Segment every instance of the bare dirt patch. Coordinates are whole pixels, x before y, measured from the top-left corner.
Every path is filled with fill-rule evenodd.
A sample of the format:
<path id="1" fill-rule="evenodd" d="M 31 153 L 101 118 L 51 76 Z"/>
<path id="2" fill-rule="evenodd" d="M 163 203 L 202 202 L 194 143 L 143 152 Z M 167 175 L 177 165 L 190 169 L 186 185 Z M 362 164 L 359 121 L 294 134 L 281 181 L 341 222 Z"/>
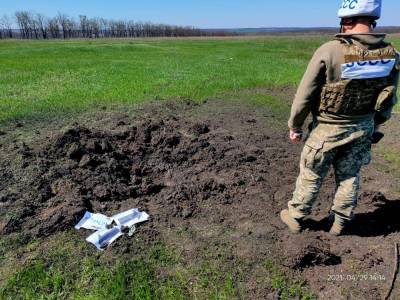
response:
<path id="1" fill-rule="evenodd" d="M 164 102 L 145 106 L 134 116 L 118 113 L 102 113 L 91 119 L 72 124 L 62 130 L 54 130 L 48 137 L 28 142 L 0 137 L 0 152 L 3 159 L 0 163 L 0 230 L 3 235 L 21 232 L 29 236 L 46 236 L 72 227 L 87 210 L 110 214 L 132 207 L 138 207 L 149 212 L 152 220 L 140 228 L 142 237 L 147 237 L 149 243 L 157 239 L 163 239 L 180 247 L 188 261 L 196 261 L 206 250 L 216 254 L 223 252 L 233 263 L 245 262 L 242 283 L 248 297 L 266 298 L 272 290 L 256 284 L 259 266 L 271 257 L 289 273 L 302 276 L 322 299 L 380 299 L 389 286 L 393 260 L 393 243 L 400 239 L 398 214 L 400 200 L 389 200 L 379 191 L 386 186 L 377 186 L 386 175 L 374 170 L 367 170 L 365 176 L 367 184 L 360 196 L 356 219 L 347 235 L 337 238 L 331 236 L 326 232 L 330 225 L 327 217 L 332 200 L 334 185 L 332 175 L 328 177 L 312 216 L 308 221 L 309 229 L 300 235 L 291 235 L 279 219 L 279 213 L 290 198 L 298 172 L 300 146 L 289 144 L 285 130 L 279 131 L 269 125 L 270 112 L 257 106 L 237 102 L 209 101 L 203 104 Z M 114 247 L 124 247 L 125 251 L 134 251 L 128 240 L 121 240 Z"/>

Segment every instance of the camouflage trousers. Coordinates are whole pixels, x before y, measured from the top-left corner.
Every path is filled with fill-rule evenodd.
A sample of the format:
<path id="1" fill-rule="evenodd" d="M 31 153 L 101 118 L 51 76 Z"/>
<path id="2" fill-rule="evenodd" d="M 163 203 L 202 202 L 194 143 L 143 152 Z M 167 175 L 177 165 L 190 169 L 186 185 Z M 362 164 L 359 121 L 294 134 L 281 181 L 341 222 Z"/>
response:
<path id="1" fill-rule="evenodd" d="M 336 183 L 336 191 L 335 196 L 331 210 L 334 214 L 344 219 L 349 220 L 353 218 L 353 211 L 357 204 L 358 194 L 360 183 L 360 171 L 362 166 L 370 163 L 371 157 L 371 143 L 370 138 L 374 131 L 374 121 L 367 121 L 359 124 L 339 125 L 335 125 L 324 123 L 316 124 L 306 142 L 301 155 L 300 168 L 300 173 L 296 183 L 296 188 L 293 194 L 293 198 L 288 204 L 290 215 L 294 218 L 300 219 L 310 214 L 313 205 L 318 195 L 323 179 L 327 174 L 331 166 L 333 167 Z"/>

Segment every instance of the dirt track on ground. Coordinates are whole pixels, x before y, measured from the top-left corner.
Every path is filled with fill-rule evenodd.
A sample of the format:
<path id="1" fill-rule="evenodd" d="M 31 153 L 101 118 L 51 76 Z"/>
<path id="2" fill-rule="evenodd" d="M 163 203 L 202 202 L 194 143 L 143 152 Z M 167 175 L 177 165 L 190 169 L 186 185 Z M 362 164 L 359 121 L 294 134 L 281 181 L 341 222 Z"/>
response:
<path id="1" fill-rule="evenodd" d="M 260 107 L 237 102 L 209 101 L 204 104 L 166 102 L 146 105 L 136 117 L 118 113 L 104 113 L 91 122 L 72 124 L 62 130 L 53 130 L 48 137 L 25 143 L 4 132 L 0 139 L 0 153 L 3 158 L 0 164 L 0 234 L 24 233 L 28 236 L 46 236 L 73 227 L 86 210 L 110 214 L 137 206 L 151 214 L 151 221 L 140 228 L 143 237 L 150 242 L 160 239 L 179 245 L 186 258 L 195 260 L 204 249 L 225 249 L 234 261 L 246 261 L 248 269 L 241 283 L 247 291 L 246 299 L 271 297 L 271 290 L 261 288 L 256 284 L 263 276 L 256 267 L 271 257 L 291 273 L 301 275 L 322 299 L 381 299 L 389 287 L 393 266 L 393 243 L 400 240 L 398 214 L 400 207 L 400 200 L 389 200 L 379 191 L 386 191 L 393 183 L 388 176 L 370 168 L 366 170 L 356 218 L 348 234 L 338 238 L 332 237 L 326 232 L 330 226 L 327 218 L 334 191 L 333 177 L 329 175 L 308 224 L 309 229 L 300 235 L 291 235 L 279 220 L 279 213 L 290 198 L 298 172 L 298 163 L 301 146 L 288 143 L 285 128 L 270 125 L 273 114 Z M 170 233 L 181 229 L 195 231 L 197 235 L 178 241 Z M 129 247 L 124 251 L 130 251 L 130 247 L 121 242 L 114 247 Z"/>

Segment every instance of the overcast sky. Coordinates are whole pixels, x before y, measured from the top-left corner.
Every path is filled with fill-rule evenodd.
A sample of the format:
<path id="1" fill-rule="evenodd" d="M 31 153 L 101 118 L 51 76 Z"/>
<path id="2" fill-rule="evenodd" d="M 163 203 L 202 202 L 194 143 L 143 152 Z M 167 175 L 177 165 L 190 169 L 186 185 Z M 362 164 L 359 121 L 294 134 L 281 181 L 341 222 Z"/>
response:
<path id="1" fill-rule="evenodd" d="M 191 25 L 202 28 L 227 28 L 250 27 L 307 27 L 338 26 L 337 10 L 342 0 L 280 0 L 276 1 L 264 0 L 128 0 L 10 0 L 0 0 L 0 16 L 4 14 L 11 16 L 18 10 L 26 10 L 42 13 L 49 16 L 55 16 L 59 11 L 75 17 L 82 14 L 92 17 L 101 17 L 113 19 L 130 19 L 138 21 L 150 21 L 156 23 L 164 23 L 178 25 Z M 400 26 L 400 0 L 383 0 L 383 15 L 379 25 L 395 25 Z"/>

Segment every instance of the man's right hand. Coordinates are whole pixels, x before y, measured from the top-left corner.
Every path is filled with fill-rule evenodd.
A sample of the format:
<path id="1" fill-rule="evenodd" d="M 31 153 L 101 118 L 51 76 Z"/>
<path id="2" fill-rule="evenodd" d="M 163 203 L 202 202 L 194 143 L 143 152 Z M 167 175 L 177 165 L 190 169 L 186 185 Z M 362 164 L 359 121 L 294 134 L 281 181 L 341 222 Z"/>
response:
<path id="1" fill-rule="evenodd" d="M 297 143 L 301 141 L 303 137 L 303 133 L 302 129 L 290 129 L 289 137 L 290 139 L 293 143 Z"/>

